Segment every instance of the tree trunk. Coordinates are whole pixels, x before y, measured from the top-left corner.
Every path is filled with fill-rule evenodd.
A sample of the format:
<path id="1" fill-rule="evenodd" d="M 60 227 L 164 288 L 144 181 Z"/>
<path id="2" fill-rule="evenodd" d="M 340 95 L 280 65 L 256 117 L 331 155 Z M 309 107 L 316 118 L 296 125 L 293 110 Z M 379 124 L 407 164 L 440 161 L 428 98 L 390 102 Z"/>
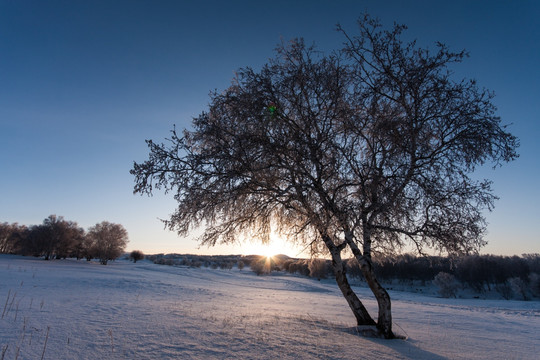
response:
<path id="1" fill-rule="evenodd" d="M 392 329 L 391 300 L 388 293 L 380 284 L 376 278 L 374 272 L 371 260 L 367 259 L 364 255 L 356 259 L 359 260 L 361 271 L 376 299 L 378 304 L 378 313 L 377 328 L 382 335 L 387 339 L 395 338 Z"/>
<path id="2" fill-rule="evenodd" d="M 377 330 L 387 339 L 391 339 L 395 338 L 392 328 L 391 301 L 389 294 L 380 284 L 376 278 L 371 259 L 371 234 L 368 227 L 364 225 L 364 230 L 363 235 L 364 239 L 364 253 L 363 255 L 354 241 L 351 231 L 345 234 L 346 241 L 358 262 L 363 275 L 366 281 L 377 301 L 378 305 L 378 311 Z"/>
<path id="3" fill-rule="evenodd" d="M 346 268 L 341 257 L 341 251 L 346 247 L 346 243 L 336 246 L 327 232 L 324 229 L 319 231 L 323 241 L 330 253 L 332 258 L 332 264 L 337 284 L 347 302 L 355 317 L 358 325 L 377 325 L 351 287 L 346 276 Z"/>
<path id="4" fill-rule="evenodd" d="M 367 310 L 352 289 L 346 276 L 346 268 L 337 249 L 331 251 L 332 259 L 332 263 L 337 284 L 347 302 L 355 317 L 358 325 L 377 325 L 369 314 Z"/>

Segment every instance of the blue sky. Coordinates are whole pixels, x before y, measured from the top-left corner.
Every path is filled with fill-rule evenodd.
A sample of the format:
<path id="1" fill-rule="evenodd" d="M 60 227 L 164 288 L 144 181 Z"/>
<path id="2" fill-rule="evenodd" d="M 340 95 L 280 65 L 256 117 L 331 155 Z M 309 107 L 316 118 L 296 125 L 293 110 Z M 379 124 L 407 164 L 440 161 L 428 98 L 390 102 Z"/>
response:
<path id="1" fill-rule="evenodd" d="M 210 90 L 227 88 L 237 68 L 246 66 L 259 67 L 273 55 L 273 50 L 280 41 L 300 37 L 326 51 L 339 48 L 344 39 L 334 29 L 338 21 L 353 35 L 357 17 L 366 10 L 387 25 L 398 22 L 409 26 L 406 36 L 427 47 L 439 40 L 456 50 L 467 49 L 471 57 L 455 69 L 458 76 L 477 79 L 480 86 L 493 90 L 499 115 L 521 142 L 520 159 L 497 170 L 480 169 L 478 176 L 493 179 L 495 192 L 500 198 L 493 212 L 486 214 L 489 223 L 488 244 L 482 252 L 507 255 L 540 252 L 540 237 L 536 228 L 540 221 L 538 179 L 540 172 L 540 22 L 540 3 L 536 1 L 250 1 L 60 1 L 0 0 L 0 221 L 37 224 L 50 214 L 62 215 L 86 228 L 104 220 L 124 224 L 130 235 L 129 249 L 139 249 L 147 253 L 169 252 L 210 253 L 249 253 L 256 249 L 250 244 L 243 248 L 233 246 L 199 249 L 192 237 L 183 239 L 164 229 L 158 218 L 167 218 L 176 205 L 172 197 L 157 193 L 151 198 L 132 195 L 133 177 L 128 173 L 134 161 L 142 162 L 148 156 L 144 139 L 160 140 L 167 137 L 174 124 L 179 128 L 189 127 L 191 119 L 207 108 Z M 281 249 L 294 256 L 295 250 Z"/>

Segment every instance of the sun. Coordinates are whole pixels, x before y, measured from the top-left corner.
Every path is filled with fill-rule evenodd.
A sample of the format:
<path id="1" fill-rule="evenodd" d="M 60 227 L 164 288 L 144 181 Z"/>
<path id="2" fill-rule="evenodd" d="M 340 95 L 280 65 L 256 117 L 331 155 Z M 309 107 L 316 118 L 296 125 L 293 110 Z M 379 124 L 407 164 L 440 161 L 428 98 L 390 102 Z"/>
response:
<path id="1" fill-rule="evenodd" d="M 280 250 L 279 246 L 275 243 L 271 243 L 267 244 L 264 244 L 259 246 L 258 250 L 259 254 L 268 258 L 272 258 L 277 255 L 280 254 Z"/>
<path id="2" fill-rule="evenodd" d="M 257 243 L 253 243 L 248 246 L 246 250 L 249 254 L 245 253 L 248 255 L 259 255 L 264 256 L 271 259 L 277 255 L 283 254 L 292 257 L 297 257 L 299 251 L 294 245 L 273 233 L 270 236 L 270 241 L 265 244 Z"/>

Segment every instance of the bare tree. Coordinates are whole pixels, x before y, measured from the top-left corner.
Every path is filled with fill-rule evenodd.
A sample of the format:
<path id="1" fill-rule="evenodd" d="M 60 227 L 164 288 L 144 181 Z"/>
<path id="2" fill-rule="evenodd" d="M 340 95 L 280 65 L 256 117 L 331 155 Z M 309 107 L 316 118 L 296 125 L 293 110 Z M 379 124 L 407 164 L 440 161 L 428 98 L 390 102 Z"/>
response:
<path id="1" fill-rule="evenodd" d="M 79 251 L 81 247 L 84 236 L 84 229 L 78 226 L 77 222 L 73 221 L 68 221 L 61 219 L 55 226 L 56 235 L 55 254 L 56 258 L 66 258 L 72 256 L 79 258 Z"/>
<path id="2" fill-rule="evenodd" d="M 144 258 L 145 257 L 143 252 L 139 250 L 133 250 L 130 254 L 130 259 L 132 259 L 134 263 L 135 263 L 140 260 L 143 260 Z"/>
<path id="3" fill-rule="evenodd" d="M 0 223 L 0 253 L 6 253 L 4 254 L 10 253 L 13 249 L 14 248 L 12 235 L 14 231 L 14 227 L 18 225 L 14 224 L 10 224 L 6 222 L 2 222 L 4 223 Z"/>
<path id="4" fill-rule="evenodd" d="M 10 253 L 13 247 L 12 241 L 13 225 L 15 224 L 10 224 L 6 222 L 2 223 L 0 223 L 0 253 Z"/>
<path id="5" fill-rule="evenodd" d="M 128 242 L 128 233 L 122 225 L 107 222 L 106 220 L 88 229 L 87 237 L 88 236 L 87 241 L 91 240 L 89 245 L 91 249 L 89 253 L 91 257 L 95 257 L 100 259 L 101 264 L 106 265 L 109 260 L 113 260 L 119 257 L 123 253 Z"/>
<path id="6" fill-rule="evenodd" d="M 382 30 L 378 22 L 366 15 L 359 23 L 358 36 L 345 35 L 345 48 L 326 56 L 296 40 L 277 49 L 277 56 L 258 71 L 248 68 L 239 70 L 231 86 L 221 93 L 212 93 L 209 109 L 193 120 L 193 129 L 180 134 L 174 129 L 166 144 L 147 141 L 150 151 L 149 160 L 135 164 L 131 172 L 136 178 L 134 193 L 151 194 L 154 188 L 173 192 L 179 206 L 166 223 L 171 230 L 184 234 L 201 225 L 206 230 L 200 239 L 202 244 L 231 243 L 247 235 L 268 243 L 271 230 L 309 247 L 314 252 L 323 251 L 330 255 L 337 283 L 360 325 L 376 325 L 382 336 L 393 338 L 390 296 L 374 276 L 372 257 L 373 252 L 394 252 L 411 242 L 421 253 L 426 246 L 450 253 L 474 252 L 482 246 L 485 224 L 482 211 L 492 208 L 495 199 L 488 181 L 477 181 L 469 177 L 476 167 L 487 162 L 499 163 L 516 159 L 517 139 L 505 130 L 495 112 L 491 93 L 478 89 L 474 81 L 453 81 L 448 65 L 461 62 L 466 53 L 454 53 L 439 43 L 435 52 L 418 48 L 415 43 L 403 44 L 400 39 L 404 26 L 396 26 L 390 31 Z M 376 323 L 349 285 L 342 255 L 346 249 L 353 253 L 367 282 L 379 303 Z"/>
<path id="7" fill-rule="evenodd" d="M 51 215 L 44 219 L 42 224 L 31 226 L 28 231 L 24 230 L 19 237 L 21 253 L 26 255 L 43 256 L 47 260 L 54 258 L 65 258 L 72 255 L 83 236 L 84 230 L 78 226 L 76 222 L 64 220 L 62 216 Z"/>
<path id="8" fill-rule="evenodd" d="M 95 257 L 94 250 L 94 238 L 87 232 L 83 238 L 81 244 L 81 257 L 87 259 L 85 260 L 90 261 Z"/>
<path id="9" fill-rule="evenodd" d="M 11 253 L 18 253 L 21 249 L 22 244 L 21 243 L 27 232 L 27 228 L 23 225 L 19 225 L 15 223 L 10 224 L 6 222 L 0 224 L 0 253 L 10 254 Z"/>

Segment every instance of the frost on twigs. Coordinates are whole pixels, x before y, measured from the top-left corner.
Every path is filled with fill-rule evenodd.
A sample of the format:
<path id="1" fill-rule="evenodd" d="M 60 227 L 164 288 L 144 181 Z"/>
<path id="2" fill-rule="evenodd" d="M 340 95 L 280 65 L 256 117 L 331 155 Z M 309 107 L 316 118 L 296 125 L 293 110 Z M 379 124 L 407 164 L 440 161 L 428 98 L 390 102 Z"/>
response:
<path id="1" fill-rule="evenodd" d="M 385 31 L 379 21 L 366 14 L 358 22 L 356 34 L 349 35 L 340 27 L 345 47 L 326 55 L 298 39 L 278 47 L 275 56 L 257 70 L 248 67 L 238 70 L 230 88 L 210 94 L 210 104 L 181 135 L 174 130 L 166 143 L 149 142 L 149 160 L 134 164 L 131 174 L 135 176 L 135 193 L 151 194 L 154 187 L 171 192 L 178 204 L 165 226 L 183 236 L 204 226 L 205 230 L 200 239 L 201 245 L 232 244 L 240 237 L 260 238 L 265 243 L 274 229 L 291 241 L 331 257 L 335 279 L 358 324 L 374 324 L 374 320 L 349 284 L 343 254 L 353 254 L 365 279 L 377 300 L 379 312 L 376 322 L 387 338 L 393 338 L 390 296 L 378 280 L 372 256 L 380 248 L 394 254 L 410 245 L 421 253 L 428 248 L 451 254 L 474 253 L 484 245 L 485 210 L 491 210 L 496 199 L 489 180 L 479 181 L 470 175 L 476 168 L 489 163 L 497 165 L 517 158 L 518 139 L 506 131 L 492 102 L 493 95 L 470 80 L 455 79 L 452 70 L 466 55 L 464 51 L 454 52 L 439 43 L 436 49 L 419 48 L 414 41 L 406 44 L 401 36 L 406 27 L 398 25 Z"/>

